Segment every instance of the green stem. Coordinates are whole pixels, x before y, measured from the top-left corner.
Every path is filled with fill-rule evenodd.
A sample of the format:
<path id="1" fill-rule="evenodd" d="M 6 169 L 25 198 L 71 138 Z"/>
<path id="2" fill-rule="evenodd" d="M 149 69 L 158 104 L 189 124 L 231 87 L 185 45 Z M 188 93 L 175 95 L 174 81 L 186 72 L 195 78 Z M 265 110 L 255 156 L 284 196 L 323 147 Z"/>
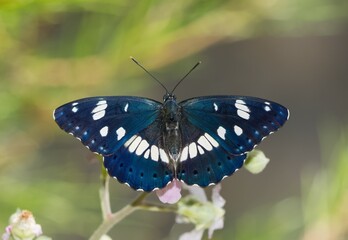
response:
<path id="1" fill-rule="evenodd" d="M 115 213 L 112 213 L 111 209 L 109 191 L 109 182 L 110 178 L 106 172 L 107 171 L 102 171 L 101 178 L 101 186 L 99 192 L 101 204 L 101 208 L 103 217 L 103 221 L 99 227 L 97 228 L 89 239 L 90 240 L 99 240 L 105 234 L 115 225 L 121 221 L 136 210 L 143 210 L 161 212 L 175 212 L 176 208 L 156 204 L 144 203 L 143 204 L 143 200 L 147 197 L 149 193 L 145 192 L 141 193 L 131 204 L 127 205 Z"/>
<path id="2" fill-rule="evenodd" d="M 112 214 L 103 221 L 101 225 L 97 228 L 93 234 L 89 239 L 90 240 L 100 240 L 101 237 L 105 234 L 115 225 L 129 215 L 134 212 L 137 208 L 130 205 L 127 205 L 116 213 Z"/>
<path id="3" fill-rule="evenodd" d="M 144 192 L 137 197 L 132 203 L 122 208 L 122 209 L 115 213 L 105 214 L 105 210 L 105 206 L 110 206 L 108 194 L 103 193 L 104 190 L 108 192 L 107 184 L 103 186 L 100 192 L 104 194 L 100 194 L 101 198 L 103 212 L 103 216 L 106 215 L 101 225 L 97 228 L 93 234 L 88 240 L 99 240 L 105 234 L 115 225 L 121 221 L 126 217 L 132 213 L 137 210 L 144 210 L 158 212 L 176 212 L 177 208 L 151 203 L 142 203 L 149 193 Z M 104 197 L 107 196 L 107 198 Z"/>
<path id="4" fill-rule="evenodd" d="M 104 176 L 106 177 L 102 179 L 102 185 L 100 188 L 99 192 L 101 204 L 101 208 L 102 212 L 103 220 L 108 219 L 106 218 L 112 214 L 110 203 L 109 190 L 109 181 L 110 177 L 108 176 Z"/>

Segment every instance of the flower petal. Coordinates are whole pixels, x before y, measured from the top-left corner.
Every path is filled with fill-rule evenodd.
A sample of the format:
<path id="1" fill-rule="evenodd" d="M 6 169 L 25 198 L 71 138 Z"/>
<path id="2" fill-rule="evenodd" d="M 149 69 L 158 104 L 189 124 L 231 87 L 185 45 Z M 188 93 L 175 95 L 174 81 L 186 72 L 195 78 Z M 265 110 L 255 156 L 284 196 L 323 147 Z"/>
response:
<path id="1" fill-rule="evenodd" d="M 198 230 L 195 229 L 190 232 L 185 233 L 180 236 L 179 240 L 201 240 L 203 235 L 204 231 L 203 229 L 199 230 Z"/>
<path id="2" fill-rule="evenodd" d="M 187 190 L 198 200 L 202 202 L 207 202 L 208 200 L 204 190 L 202 190 L 204 189 L 198 186 L 190 186 L 186 185 Z"/>
<path id="3" fill-rule="evenodd" d="M 221 187 L 222 189 L 221 184 L 218 184 L 214 186 L 212 190 L 212 201 L 214 205 L 221 208 L 225 205 L 226 201 L 220 194 L 221 189 Z"/>
<path id="4" fill-rule="evenodd" d="M 179 180 L 175 179 L 164 188 L 156 191 L 156 193 L 159 199 L 162 203 L 166 203 L 173 204 L 179 201 L 181 197 L 181 183 Z"/>
<path id="5" fill-rule="evenodd" d="M 9 240 L 11 236 L 11 230 L 12 226 L 10 225 L 6 227 L 5 232 L 2 236 L 2 240 Z"/>
<path id="6" fill-rule="evenodd" d="M 208 238 L 211 239 L 213 235 L 213 233 L 215 230 L 222 229 L 224 226 L 224 220 L 222 216 L 221 218 L 219 218 L 215 221 L 214 222 L 209 228 L 208 231 Z"/>

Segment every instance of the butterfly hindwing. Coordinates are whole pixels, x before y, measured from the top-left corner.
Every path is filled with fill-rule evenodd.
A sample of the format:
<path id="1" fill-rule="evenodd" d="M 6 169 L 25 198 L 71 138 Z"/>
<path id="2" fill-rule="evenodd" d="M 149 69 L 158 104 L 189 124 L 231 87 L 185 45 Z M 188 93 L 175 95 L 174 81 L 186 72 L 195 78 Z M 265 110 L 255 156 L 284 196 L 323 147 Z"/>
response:
<path id="1" fill-rule="evenodd" d="M 137 97 L 93 97 L 82 99 L 68 103 L 56 109 L 54 113 L 54 118 L 58 125 L 65 131 L 71 134 L 80 140 L 87 147 L 92 151 L 103 155 L 107 155 L 111 154 L 117 150 L 130 138 L 136 133 L 142 130 L 151 124 L 158 116 L 160 108 L 162 104 L 149 99 Z"/>
<path id="2" fill-rule="evenodd" d="M 225 150 L 219 143 L 212 138 L 212 136 L 191 124 L 187 119 L 183 118 L 181 122 L 181 130 L 183 145 L 183 149 L 177 167 L 177 178 L 185 182 L 186 184 L 191 185 L 196 184 L 202 187 L 205 187 L 211 184 L 215 184 L 221 181 L 224 177 L 229 176 L 242 167 L 246 154 L 237 156 L 232 155 Z"/>
<path id="3" fill-rule="evenodd" d="M 118 179 L 122 183 L 126 183 L 135 190 L 151 191 L 155 189 L 160 189 L 166 186 L 173 179 L 174 173 L 174 169 L 169 163 L 169 159 L 163 148 L 160 119 L 158 119 L 145 129 L 134 135 L 122 146 L 113 154 L 104 157 L 104 164 L 110 175 Z"/>
<path id="4" fill-rule="evenodd" d="M 190 123 L 208 134 L 227 152 L 233 155 L 241 155 L 252 150 L 264 138 L 282 126 L 289 117 L 289 113 L 286 108 L 276 103 L 266 100 L 253 97 L 231 96 L 214 96 L 210 97 L 200 97 L 187 100 L 180 103 L 182 107 L 183 115 L 187 118 Z"/>

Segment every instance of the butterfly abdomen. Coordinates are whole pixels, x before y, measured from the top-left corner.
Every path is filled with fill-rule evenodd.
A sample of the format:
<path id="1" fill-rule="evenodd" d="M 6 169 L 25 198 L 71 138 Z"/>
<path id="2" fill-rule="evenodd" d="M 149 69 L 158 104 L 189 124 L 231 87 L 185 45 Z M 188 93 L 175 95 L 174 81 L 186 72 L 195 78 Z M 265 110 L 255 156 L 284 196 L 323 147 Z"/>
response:
<path id="1" fill-rule="evenodd" d="M 164 124 L 163 134 L 164 132 L 163 138 L 165 149 L 167 149 L 170 158 L 176 162 L 179 159 L 181 150 L 182 150 L 182 142 L 181 138 L 180 129 L 179 131 L 180 125 L 179 125 L 181 118 L 180 109 L 175 99 L 169 99 L 167 100 L 166 100 L 163 106 L 163 121 L 165 125 Z"/>

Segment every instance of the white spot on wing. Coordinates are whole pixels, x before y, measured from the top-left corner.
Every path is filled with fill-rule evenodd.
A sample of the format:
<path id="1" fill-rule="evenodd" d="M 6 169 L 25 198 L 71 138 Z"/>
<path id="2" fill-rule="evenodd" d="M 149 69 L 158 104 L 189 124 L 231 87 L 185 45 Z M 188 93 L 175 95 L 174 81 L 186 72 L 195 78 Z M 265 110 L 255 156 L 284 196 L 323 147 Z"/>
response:
<path id="1" fill-rule="evenodd" d="M 93 109 L 91 113 L 96 113 L 106 109 L 107 108 L 107 104 L 105 103 L 103 104 L 98 104 L 100 105 L 96 104 L 98 105 Z"/>
<path id="2" fill-rule="evenodd" d="M 189 146 L 189 155 L 191 159 L 192 159 L 197 156 L 197 147 L 196 143 L 192 142 Z"/>
<path id="3" fill-rule="evenodd" d="M 106 112 L 107 111 L 103 110 L 101 111 L 100 111 L 96 113 L 94 113 L 92 117 L 93 117 L 93 120 L 98 120 L 104 117 Z"/>
<path id="4" fill-rule="evenodd" d="M 241 110 L 237 110 L 237 115 L 242 118 L 248 120 L 250 118 L 250 114 L 246 112 Z"/>
<path id="5" fill-rule="evenodd" d="M 188 154 L 188 146 L 185 146 L 182 151 L 181 153 L 180 160 L 180 161 L 184 161 L 187 160 Z"/>
<path id="6" fill-rule="evenodd" d="M 242 134 L 243 134 L 243 132 L 242 128 L 238 127 L 240 126 L 235 125 L 234 128 L 235 133 L 238 137 L 239 136 Z"/>
<path id="7" fill-rule="evenodd" d="M 157 146 L 153 145 L 151 147 L 151 159 L 155 161 L 158 161 L 159 157 L 159 151 Z"/>
<path id="8" fill-rule="evenodd" d="M 268 101 L 264 102 L 266 105 L 270 105 L 270 102 L 266 102 Z"/>
<path id="9" fill-rule="evenodd" d="M 213 149 L 212 145 L 210 143 L 206 138 L 207 137 L 201 136 L 198 140 L 197 142 L 203 147 L 207 150 L 210 151 Z"/>
<path id="10" fill-rule="evenodd" d="M 201 155 L 204 154 L 204 151 L 202 147 L 198 145 L 197 146 L 198 151 Z"/>
<path id="11" fill-rule="evenodd" d="M 150 149 L 147 149 L 144 155 L 144 158 L 147 159 L 149 158 L 150 153 Z"/>
<path id="12" fill-rule="evenodd" d="M 168 163 L 169 163 L 169 160 L 167 155 L 163 149 L 160 149 L 160 155 L 161 161 Z"/>
<path id="13" fill-rule="evenodd" d="M 138 135 L 133 135 L 130 139 L 125 142 L 124 146 L 127 148 L 134 140 L 137 136 Z"/>
<path id="14" fill-rule="evenodd" d="M 129 104 L 127 103 L 124 108 L 124 112 L 127 112 L 128 110 Z"/>
<path id="15" fill-rule="evenodd" d="M 78 108 L 77 107 L 73 107 L 72 110 L 72 112 L 76 113 L 78 110 Z"/>
<path id="16" fill-rule="evenodd" d="M 237 102 L 235 103 L 240 104 L 246 104 L 246 102 L 240 99 L 239 99 L 235 101 Z"/>
<path id="17" fill-rule="evenodd" d="M 264 108 L 266 112 L 267 110 L 267 112 L 270 111 L 271 111 L 271 109 L 267 104 Z"/>
<path id="18" fill-rule="evenodd" d="M 117 138 L 118 141 L 124 137 L 126 132 L 124 128 L 122 127 L 121 127 L 116 130 Z"/>
<path id="19" fill-rule="evenodd" d="M 103 137 L 107 136 L 108 132 L 108 126 L 104 126 L 101 130 L 100 128 L 100 135 Z"/>
<path id="20" fill-rule="evenodd" d="M 98 101 L 99 102 L 95 105 L 100 105 L 108 103 L 105 101 L 107 100 L 102 100 Z"/>
<path id="21" fill-rule="evenodd" d="M 131 153 L 135 151 L 137 148 L 142 139 L 140 136 L 137 136 L 135 140 L 133 141 L 129 147 L 129 152 L 131 152 Z"/>
<path id="22" fill-rule="evenodd" d="M 240 110 L 247 112 L 250 112 L 250 109 L 245 105 L 237 103 L 235 103 L 235 107 Z"/>
<path id="23" fill-rule="evenodd" d="M 144 138 L 140 143 L 138 147 L 137 148 L 135 153 L 139 156 L 149 147 L 149 144 Z"/>
<path id="24" fill-rule="evenodd" d="M 218 147 L 219 145 L 220 144 L 207 133 L 204 134 L 204 135 L 209 142 L 215 147 Z"/>
<path id="25" fill-rule="evenodd" d="M 74 106 L 78 105 L 78 102 L 74 102 L 73 104 L 72 102 L 72 106 Z"/>
<path id="26" fill-rule="evenodd" d="M 288 108 L 287 110 L 288 116 L 287 115 L 287 120 L 288 120 L 290 116 L 290 112 Z"/>
<path id="27" fill-rule="evenodd" d="M 215 103 L 213 103 L 214 107 L 214 110 L 217 111 L 218 111 L 218 105 Z"/>
<path id="28" fill-rule="evenodd" d="M 219 126 L 219 129 L 218 127 L 217 132 L 220 138 L 222 138 L 224 141 L 226 138 L 225 139 L 226 129 L 221 126 Z"/>

